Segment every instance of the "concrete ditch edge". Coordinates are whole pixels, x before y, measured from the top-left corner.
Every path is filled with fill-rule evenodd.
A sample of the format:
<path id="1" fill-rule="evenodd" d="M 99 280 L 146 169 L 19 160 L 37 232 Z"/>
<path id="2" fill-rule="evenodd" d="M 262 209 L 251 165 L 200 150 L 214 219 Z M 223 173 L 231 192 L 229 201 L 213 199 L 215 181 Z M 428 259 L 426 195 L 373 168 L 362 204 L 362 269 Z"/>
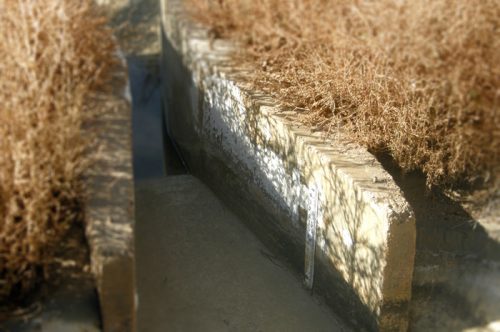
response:
<path id="1" fill-rule="evenodd" d="M 183 10 L 181 2 L 177 0 L 162 0 L 162 73 L 165 86 L 163 93 L 167 110 L 166 117 L 168 132 L 178 146 L 191 171 L 206 182 L 224 201 L 242 217 L 263 242 L 284 254 L 295 268 L 308 274 L 312 272 L 314 290 L 322 294 L 333 308 L 357 327 L 372 330 L 391 330 L 406 331 L 408 324 L 408 314 L 415 250 L 415 222 L 413 211 L 392 179 L 375 158 L 363 148 L 341 139 L 328 139 L 288 120 L 294 114 L 279 111 L 270 98 L 251 90 L 244 82 L 245 70 L 236 68 L 228 62 L 228 53 L 234 46 L 226 42 L 211 39 L 207 30 L 192 23 Z M 312 240 L 315 248 L 305 249 Z M 314 270 L 309 269 L 312 261 Z M 306 252 L 313 253 L 312 258 Z"/>
<path id="2" fill-rule="evenodd" d="M 135 313 L 136 307 L 135 280 L 134 235 L 134 194 L 131 139 L 131 109 L 130 100 L 127 100 L 128 88 L 126 69 L 121 67 L 113 85 L 114 93 L 97 96 L 95 104 L 98 114 L 90 125 L 90 130 L 97 138 L 97 151 L 92 151 L 96 156 L 86 175 L 88 197 L 85 208 L 86 234 L 91 254 L 91 269 L 95 277 L 99 300 L 103 331 L 108 332 L 118 332 L 135 331 Z"/>

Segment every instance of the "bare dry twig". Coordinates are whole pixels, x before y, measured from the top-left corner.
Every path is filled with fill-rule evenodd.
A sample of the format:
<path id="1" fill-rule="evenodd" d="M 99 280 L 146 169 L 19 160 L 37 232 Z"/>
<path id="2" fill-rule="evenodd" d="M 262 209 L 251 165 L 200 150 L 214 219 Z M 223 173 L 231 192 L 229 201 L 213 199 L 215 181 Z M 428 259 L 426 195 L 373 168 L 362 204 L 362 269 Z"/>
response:
<path id="1" fill-rule="evenodd" d="M 83 155 L 84 150 L 88 147 L 88 141 L 82 136 L 81 127 L 84 120 L 92 115 L 91 109 L 84 112 L 85 98 L 89 93 L 103 87 L 115 62 L 114 56 L 115 48 L 111 33 L 90 0 L 0 0 L 0 79 L 0 301 L 19 297 L 31 290 L 35 283 L 44 275 L 45 267 L 52 262 L 54 249 L 71 224 L 82 219 L 80 206 L 83 194 L 82 173 L 87 163 Z"/>
<path id="2" fill-rule="evenodd" d="M 210 0 L 187 0 L 192 16 L 216 31 L 215 35 L 236 40 L 243 45 L 241 52 L 234 54 L 235 59 L 256 69 L 250 78 L 256 88 L 273 95 L 283 105 L 295 109 L 305 109 L 299 120 L 311 125 L 321 124 L 332 132 L 339 130 L 371 149 L 388 151 L 405 170 L 421 169 L 427 174 L 428 184 L 452 185 L 468 183 L 488 183 L 499 188 L 500 177 L 500 0 L 426 0 L 412 1 L 390 0 L 290 0 L 226 0 L 222 2 Z"/>

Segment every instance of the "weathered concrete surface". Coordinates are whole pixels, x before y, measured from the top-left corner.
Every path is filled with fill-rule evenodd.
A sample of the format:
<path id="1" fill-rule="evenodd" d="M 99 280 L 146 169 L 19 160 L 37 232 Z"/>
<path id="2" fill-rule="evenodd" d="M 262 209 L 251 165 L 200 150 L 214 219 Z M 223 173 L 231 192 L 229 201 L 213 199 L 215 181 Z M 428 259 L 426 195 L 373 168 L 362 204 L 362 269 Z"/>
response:
<path id="1" fill-rule="evenodd" d="M 103 329 L 107 332 L 135 331 L 135 312 L 134 231 L 133 204 L 134 200 L 132 168 L 131 123 L 131 113 L 130 102 L 126 97 L 127 93 L 126 75 L 122 69 L 117 75 L 113 93 L 95 97 L 95 108 L 98 113 L 95 120 L 90 123 L 88 130 L 94 134 L 97 139 L 99 149 L 93 162 L 86 175 L 88 186 L 88 198 L 85 206 L 86 232 L 91 252 L 91 269 L 95 276 L 101 310 Z"/>
<path id="2" fill-rule="evenodd" d="M 186 16 L 178 0 L 162 0 L 162 15 L 163 35 L 162 74 L 165 85 L 164 96 L 167 107 L 166 120 L 168 132 L 178 145 L 191 171 L 205 181 L 246 221 L 249 226 L 266 244 L 281 250 L 299 270 L 310 269 L 313 258 L 304 254 L 306 243 L 317 242 L 313 249 L 307 251 L 315 258 L 314 288 L 325 296 L 329 303 L 357 326 L 369 329 L 402 330 L 407 329 L 407 314 L 410 297 L 415 247 L 415 225 L 412 211 L 392 179 L 370 153 L 341 139 L 326 139 L 288 121 L 286 117 L 294 117 L 293 113 L 278 112 L 270 99 L 248 89 L 244 83 L 245 70 L 227 64 L 228 52 L 233 46 L 221 41 L 211 41 L 206 30 L 193 25 Z"/>
<path id="3" fill-rule="evenodd" d="M 101 147 L 101 157 L 96 164 L 91 176 L 93 185 L 90 197 L 94 197 L 95 213 L 89 233 L 93 250 L 93 269 L 98 276 L 104 331 L 135 331 L 135 314 L 137 307 L 135 299 L 134 220 L 132 168 L 137 179 L 151 178 L 164 175 L 164 168 L 161 129 L 162 124 L 158 74 L 154 72 L 158 65 L 159 43 L 158 34 L 159 28 L 158 1 L 154 0 L 97 0 L 107 14 L 127 63 L 130 82 L 130 87 L 117 84 L 115 99 L 109 101 L 109 105 L 96 129 L 104 143 Z M 133 101 L 123 99 L 123 94 L 133 97 Z M 131 138 L 132 128 L 135 134 L 133 147 Z M 105 208 L 112 205 L 112 210 Z M 133 106 L 133 119 L 131 112 Z"/>
<path id="4" fill-rule="evenodd" d="M 137 184 L 136 198 L 137 240 L 136 244 L 137 260 L 137 276 L 139 297 L 138 318 L 138 331 L 218 331 L 348 331 L 342 322 L 318 299 L 312 296 L 303 288 L 299 279 L 292 274 L 284 264 L 267 250 L 230 210 L 225 207 L 206 186 L 192 176 L 184 175 L 141 182 Z"/>

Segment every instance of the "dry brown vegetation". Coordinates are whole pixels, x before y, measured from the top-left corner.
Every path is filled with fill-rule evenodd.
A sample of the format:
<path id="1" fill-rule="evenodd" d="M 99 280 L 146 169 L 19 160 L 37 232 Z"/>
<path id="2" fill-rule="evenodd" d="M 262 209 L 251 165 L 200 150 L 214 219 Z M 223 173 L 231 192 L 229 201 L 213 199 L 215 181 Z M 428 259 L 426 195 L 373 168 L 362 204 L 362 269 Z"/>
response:
<path id="1" fill-rule="evenodd" d="M 282 106 L 300 111 L 300 120 L 332 132 L 342 131 L 350 137 L 376 151 L 388 151 L 405 170 L 419 169 L 426 173 L 429 184 L 491 183 L 498 188 L 500 169 L 500 0 L 288 0 L 188 0 L 192 15 L 201 22 L 210 26 L 217 36 L 234 39 L 243 45 L 235 59 L 256 69 L 251 78 L 255 87 L 275 96 Z"/>
<path id="2" fill-rule="evenodd" d="M 85 98 L 90 92 L 102 88 L 115 61 L 113 55 L 115 48 L 110 31 L 89 0 L 0 0 L 0 108 L 0 302 L 16 298 L 31 290 L 35 282 L 44 276 L 45 269 L 51 262 L 54 250 L 71 224 L 82 219 L 80 206 L 83 196 L 82 173 L 86 164 L 83 154 L 88 145 L 81 131 L 83 121 L 92 114 L 89 110 L 84 111 Z"/>

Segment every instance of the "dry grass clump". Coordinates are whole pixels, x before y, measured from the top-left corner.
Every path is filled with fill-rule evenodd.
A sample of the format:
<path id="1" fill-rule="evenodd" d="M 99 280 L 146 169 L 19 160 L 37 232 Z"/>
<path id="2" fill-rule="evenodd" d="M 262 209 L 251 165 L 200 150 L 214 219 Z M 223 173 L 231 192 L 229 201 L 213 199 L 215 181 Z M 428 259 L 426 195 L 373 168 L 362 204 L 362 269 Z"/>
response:
<path id="1" fill-rule="evenodd" d="M 244 46 L 236 58 L 257 68 L 252 78 L 254 86 L 276 97 L 282 105 L 300 111 L 302 120 L 330 131 L 340 131 L 375 151 L 388 151 L 405 170 L 421 169 L 426 173 L 429 184 L 456 184 L 494 182 L 499 183 L 500 163 L 500 0 L 289 0 L 188 0 L 194 18 L 208 25 L 219 35 L 239 41 Z"/>
<path id="2" fill-rule="evenodd" d="M 109 29 L 105 27 L 105 21 L 97 15 L 91 0 L 0 0 L 0 107 L 0 302 L 16 298 L 28 292 L 43 275 L 46 267 L 50 264 L 54 250 L 71 223 L 82 219 L 80 206 L 83 193 L 81 178 L 85 163 L 83 154 L 88 142 L 81 134 L 82 121 L 91 114 L 83 112 L 86 95 L 103 85 L 114 62 L 115 46 Z"/>

